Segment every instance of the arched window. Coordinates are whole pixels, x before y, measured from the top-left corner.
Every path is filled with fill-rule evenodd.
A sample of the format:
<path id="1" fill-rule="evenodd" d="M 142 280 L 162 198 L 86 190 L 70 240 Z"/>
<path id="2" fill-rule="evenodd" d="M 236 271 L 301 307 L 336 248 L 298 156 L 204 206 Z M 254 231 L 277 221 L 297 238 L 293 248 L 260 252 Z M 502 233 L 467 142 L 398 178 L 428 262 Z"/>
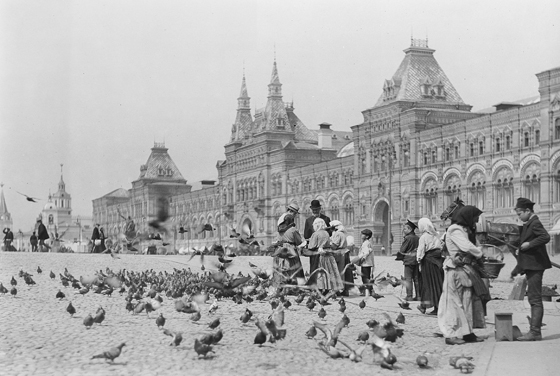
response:
<path id="1" fill-rule="evenodd" d="M 506 150 L 510 150 L 511 148 L 511 138 L 508 134 L 508 136 L 506 136 L 506 141 L 505 148 Z"/>
<path id="2" fill-rule="evenodd" d="M 479 143 L 479 155 L 483 155 L 484 153 L 484 143 L 485 142 L 481 141 Z"/>
<path id="3" fill-rule="evenodd" d="M 429 179 L 426 183 L 423 190 L 424 194 L 424 210 L 426 215 L 431 216 L 437 214 L 437 189 L 438 191 L 437 182 L 433 179 Z"/>
<path id="4" fill-rule="evenodd" d="M 529 145 L 529 132 L 525 132 L 524 135 L 524 147 L 528 147 Z"/>
<path id="5" fill-rule="evenodd" d="M 461 197 L 461 182 L 460 178 L 456 175 L 451 175 L 446 181 L 444 186 L 445 200 L 445 205 L 450 206 L 453 201 L 458 197 Z"/>
<path id="6" fill-rule="evenodd" d="M 528 198 L 532 201 L 536 203 L 540 203 L 540 167 L 535 163 L 533 163 L 524 170 L 524 174 L 522 175 L 523 193 L 524 197 Z"/>
<path id="7" fill-rule="evenodd" d="M 352 199 L 351 197 L 347 197 L 344 202 L 344 225 L 347 226 L 353 225 L 354 221 L 354 211 Z"/>
<path id="8" fill-rule="evenodd" d="M 555 121 L 555 138 L 556 140 L 560 139 L 560 118 L 557 118 Z"/>
<path id="9" fill-rule="evenodd" d="M 500 152 L 501 150 L 500 145 L 501 147 L 500 143 L 500 139 L 498 136 L 495 140 L 495 150 L 496 152 Z"/>
<path id="10" fill-rule="evenodd" d="M 471 143 L 470 146 L 470 156 L 473 157 L 475 152 L 475 148 L 474 143 Z"/>
<path id="11" fill-rule="evenodd" d="M 486 179 L 485 174 L 481 171 L 477 171 L 471 175 L 468 185 L 468 197 L 467 201 L 480 209 L 484 209 L 486 196 L 486 185 L 485 187 Z"/>
<path id="12" fill-rule="evenodd" d="M 556 171 L 553 175 L 554 185 L 553 198 L 554 196 L 554 202 L 560 202 L 560 165 L 557 165 Z"/>
<path id="13" fill-rule="evenodd" d="M 514 205 L 513 201 L 514 199 L 513 172 L 509 169 L 504 167 L 497 172 L 495 176 L 494 188 L 495 192 L 495 198 L 494 202 L 496 208 L 508 208 Z"/>
<path id="14" fill-rule="evenodd" d="M 535 145 L 538 146 L 540 142 L 540 130 L 535 130 Z"/>
<path id="15" fill-rule="evenodd" d="M 330 212 L 330 216 L 331 220 L 338 220 L 340 219 L 339 210 L 339 204 L 338 199 L 334 199 L 330 202 L 329 206 Z"/>

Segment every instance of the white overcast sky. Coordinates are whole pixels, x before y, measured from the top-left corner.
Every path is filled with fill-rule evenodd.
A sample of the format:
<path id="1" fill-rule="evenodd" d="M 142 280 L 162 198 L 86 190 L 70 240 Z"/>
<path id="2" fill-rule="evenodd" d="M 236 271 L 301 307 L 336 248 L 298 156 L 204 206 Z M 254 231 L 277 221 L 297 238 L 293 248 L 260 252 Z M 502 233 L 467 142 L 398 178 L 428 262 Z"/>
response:
<path id="1" fill-rule="evenodd" d="M 63 162 L 66 188 L 73 198 L 73 214 L 92 215 L 92 200 L 120 187 L 128 189 L 148 157 L 154 141 L 162 142 L 188 182 L 217 178 L 216 161 L 225 158 L 223 146 L 228 142 L 236 108 L 244 68 L 252 108 L 265 106 L 275 51 L 285 101 L 294 101 L 296 113 L 310 129 L 326 121 L 339 131 L 361 122 L 361 111 L 374 105 L 382 90 L 383 80 L 391 77 L 398 67 L 413 34 L 415 38 L 429 38 L 429 46 L 436 50 L 435 57 L 465 102 L 474 106 L 475 111 L 495 104 L 538 95 L 536 73 L 560 66 L 560 1 L 332 1 L 328 0 L 196 1 L 48 1 L 1 0 L 0 11 L 0 177 L 15 229 L 30 229 L 51 191 L 56 191 Z M 28 203 L 17 191 L 43 199 L 39 204 Z"/>

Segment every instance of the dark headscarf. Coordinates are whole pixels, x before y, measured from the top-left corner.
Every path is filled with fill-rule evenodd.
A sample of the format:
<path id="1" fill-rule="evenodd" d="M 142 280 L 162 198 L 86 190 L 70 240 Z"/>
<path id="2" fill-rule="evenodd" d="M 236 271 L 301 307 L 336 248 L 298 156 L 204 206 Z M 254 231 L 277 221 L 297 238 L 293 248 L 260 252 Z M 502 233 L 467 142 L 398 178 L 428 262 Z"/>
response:
<path id="1" fill-rule="evenodd" d="M 286 213 L 284 217 L 283 222 L 279 225 L 278 226 L 278 230 L 281 234 L 282 233 L 286 231 L 291 227 L 295 226 L 295 221 L 294 217 L 292 213 Z"/>
<path id="2" fill-rule="evenodd" d="M 476 230 L 476 226 L 475 217 L 480 216 L 483 212 L 475 206 L 468 205 L 455 210 L 451 217 L 452 223 L 460 225 L 466 227 L 468 230 L 469 240 L 474 244 L 476 244 L 476 236 L 475 238 Z"/>

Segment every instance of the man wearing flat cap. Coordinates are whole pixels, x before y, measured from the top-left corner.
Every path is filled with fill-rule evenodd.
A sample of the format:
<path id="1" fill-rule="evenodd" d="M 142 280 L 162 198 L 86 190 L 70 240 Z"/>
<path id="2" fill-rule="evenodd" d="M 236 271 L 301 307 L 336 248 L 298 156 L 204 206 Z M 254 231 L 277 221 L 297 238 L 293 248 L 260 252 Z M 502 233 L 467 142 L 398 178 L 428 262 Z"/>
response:
<path id="1" fill-rule="evenodd" d="M 310 208 L 312 212 L 312 215 L 306 219 L 305 223 L 304 232 L 304 239 L 308 242 L 314 232 L 313 227 L 313 223 L 316 218 L 320 218 L 323 219 L 328 229 L 329 235 L 331 235 L 330 224 L 330 218 L 322 213 L 321 212 L 322 207 L 318 200 L 312 200 L 311 203 Z M 312 255 L 314 256 L 309 256 L 310 260 L 310 274 L 317 269 L 320 257 L 320 255 Z"/>
<path id="2" fill-rule="evenodd" d="M 518 341 L 539 341 L 542 339 L 541 332 L 542 321 L 544 313 L 542 298 L 542 280 L 545 268 L 546 270 L 552 267 L 546 248 L 546 244 L 550 241 L 550 236 L 536 215 L 533 210 L 534 203 L 526 198 L 518 198 L 515 209 L 517 215 L 524 224 L 521 230 L 520 239 L 520 248 L 516 251 L 518 264 L 515 269 L 522 273 L 525 273 L 527 278 L 527 290 L 528 300 L 531 307 L 530 332 L 518 338 Z"/>
<path id="3" fill-rule="evenodd" d="M 419 294 L 420 290 L 419 281 L 419 270 L 417 258 L 417 250 L 419 242 L 419 237 L 415 234 L 416 224 L 407 219 L 407 221 L 403 227 L 404 238 L 399 252 L 397 255 L 397 260 L 402 260 L 404 267 L 404 275 L 406 287 L 406 301 L 419 300 Z M 413 298 L 413 291 L 415 295 Z"/>

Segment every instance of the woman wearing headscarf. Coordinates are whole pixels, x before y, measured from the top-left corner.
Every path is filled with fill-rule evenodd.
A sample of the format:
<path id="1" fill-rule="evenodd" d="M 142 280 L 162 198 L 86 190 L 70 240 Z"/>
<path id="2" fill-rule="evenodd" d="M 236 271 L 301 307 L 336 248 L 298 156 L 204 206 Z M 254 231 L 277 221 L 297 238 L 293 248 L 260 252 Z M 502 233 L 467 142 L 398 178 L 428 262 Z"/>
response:
<path id="1" fill-rule="evenodd" d="M 341 291 L 344 287 L 333 253 L 331 253 L 331 245 L 330 236 L 326 229 L 327 227 L 325 221 L 321 218 L 316 218 L 313 223 L 313 227 L 314 231 L 309 240 L 308 248 L 311 252 L 319 255 L 318 268 L 323 268 L 326 272 L 319 275 L 317 279 L 317 287 L 321 290 L 326 290 Z"/>
<path id="2" fill-rule="evenodd" d="M 275 246 L 275 251 L 273 255 L 273 275 L 272 282 L 275 287 L 287 284 L 297 284 L 296 278 L 305 278 L 300 257 L 297 248 L 305 245 L 303 238 L 295 226 L 294 217 L 293 213 L 283 213 L 279 219 L 277 225 L 278 233 L 277 238 L 273 245 Z"/>
<path id="3" fill-rule="evenodd" d="M 349 251 L 347 243 L 347 236 L 345 228 L 341 222 L 337 220 L 330 221 L 330 226 L 333 231 L 331 237 L 331 248 L 335 253 L 335 259 L 337 263 L 338 269 L 344 284 L 344 290 L 342 293 L 343 296 L 349 296 L 349 291 L 354 282 L 353 275 L 353 271 L 349 268 L 345 269 L 346 265 L 350 264 L 350 260 Z"/>
<path id="4" fill-rule="evenodd" d="M 443 264 L 445 275 L 443 285 L 443 289 L 438 308 L 438 323 L 447 344 L 453 345 L 468 342 L 479 342 L 483 340 L 473 333 L 473 328 L 485 328 L 483 300 L 490 300 L 489 290 L 480 276 L 481 270 L 478 266 L 478 262 L 482 261 L 483 253 L 475 244 L 476 223 L 482 211 L 473 206 L 465 206 L 454 213 L 452 217 L 452 225 L 448 228 L 445 241 L 449 254 Z"/>
<path id="5" fill-rule="evenodd" d="M 428 315 L 437 315 L 439 302 L 442 292 L 442 288 L 444 279 L 443 264 L 444 259 L 442 255 L 442 243 L 430 219 L 424 217 L 419 220 L 418 224 L 418 228 L 421 234 L 418 245 L 417 258 L 420 269 L 420 278 L 422 279 L 420 296 L 422 301 L 417 307 L 423 314 L 430 307 L 435 307 Z"/>

